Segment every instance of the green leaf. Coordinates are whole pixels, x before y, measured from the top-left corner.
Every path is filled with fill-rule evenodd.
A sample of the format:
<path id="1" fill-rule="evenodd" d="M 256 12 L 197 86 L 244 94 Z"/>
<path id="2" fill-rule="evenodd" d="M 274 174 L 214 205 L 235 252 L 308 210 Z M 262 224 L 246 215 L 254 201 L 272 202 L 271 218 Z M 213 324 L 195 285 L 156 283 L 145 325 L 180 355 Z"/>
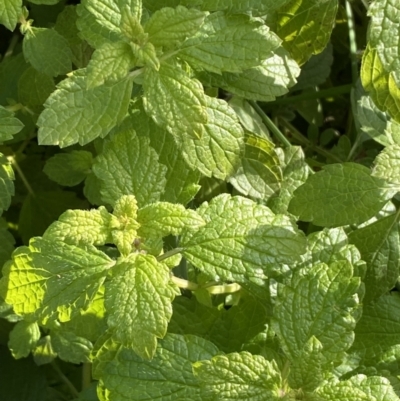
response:
<path id="1" fill-rule="evenodd" d="M 155 46 L 165 46 L 169 48 L 179 46 L 188 37 L 195 35 L 204 21 L 207 14 L 195 9 L 188 9 L 185 7 L 179 6 L 176 8 L 172 8 L 166 7 L 156 11 L 146 23 L 144 28 L 146 33 L 148 33 L 150 42 Z"/>
<path id="2" fill-rule="evenodd" d="M 36 107 L 41 106 L 55 89 L 55 86 L 53 78 L 45 74 L 38 71 L 34 68 L 30 67 L 22 74 L 18 82 L 18 97 L 21 103 L 29 107 Z"/>
<path id="3" fill-rule="evenodd" d="M 366 291 L 364 300 L 364 304 L 375 299 L 391 290 L 394 286 L 399 276 L 400 260 L 400 229 L 398 213 L 386 217 L 378 220 L 371 224 L 354 231 L 349 234 L 349 241 L 357 247 L 361 254 L 362 259 L 367 263 L 367 269 L 366 276 L 364 280 Z"/>
<path id="4" fill-rule="evenodd" d="M 20 247 L 13 255 L 12 263 L 8 264 L 3 272 L 4 276 L 0 282 L 1 294 L 7 303 L 12 304 L 15 312 L 21 315 L 31 315 L 44 322 L 58 318 L 61 322 L 70 320 L 72 316 L 79 314 L 80 310 L 87 308 L 104 280 L 109 268 L 113 266 L 115 262 L 102 252 L 98 251 L 95 247 L 89 245 L 80 247 L 36 237 L 31 239 L 29 247 Z"/>
<path id="5" fill-rule="evenodd" d="M 40 115 L 37 123 L 39 127 L 38 137 L 40 145 L 56 145 L 64 147 L 77 143 L 84 145 L 99 137 L 105 137 L 115 125 L 121 122 L 126 115 L 131 94 L 132 84 L 131 80 L 124 80 L 111 86 L 101 86 L 90 90 L 86 90 L 86 70 L 77 70 L 68 78 L 59 83 L 56 89 L 44 104 L 45 109 Z"/>
<path id="6" fill-rule="evenodd" d="M 201 70 L 205 70 L 219 74 L 226 72 L 238 73 L 261 64 L 263 60 L 271 56 L 273 51 L 277 49 L 281 42 L 275 33 L 271 32 L 267 26 L 252 22 L 246 16 L 238 15 L 227 17 L 223 13 L 217 12 L 207 17 L 203 28 L 200 34 L 186 40 L 182 45 L 179 55 L 196 69 Z"/>
<path id="7" fill-rule="evenodd" d="M 400 343 L 400 320 L 398 311 L 400 306 L 400 295 L 396 292 L 392 292 L 382 296 L 373 302 L 364 305 L 362 317 L 357 324 L 355 332 L 355 339 L 352 347 L 348 353 L 355 353 L 361 365 L 379 367 L 391 370 L 390 366 L 400 359 L 398 348 Z"/>
<path id="8" fill-rule="evenodd" d="M 120 27 L 122 33 L 129 42 L 140 43 L 146 42 L 147 38 L 144 32 L 144 30 L 140 22 L 142 9 L 141 8 L 136 10 L 138 12 L 135 12 L 127 7 L 122 8 Z"/>
<path id="9" fill-rule="evenodd" d="M 96 158 L 93 168 L 94 173 L 101 181 L 101 192 L 103 200 L 112 205 L 123 195 L 135 195 L 139 206 L 142 207 L 149 203 L 158 201 L 165 187 L 165 177 L 166 167 L 159 163 L 157 153 L 150 147 L 148 138 L 140 137 L 132 130 L 122 128 L 104 142 L 103 153 Z"/>
<path id="10" fill-rule="evenodd" d="M 23 52 L 26 59 L 37 71 L 52 76 L 64 75 L 73 69 L 71 61 L 72 56 L 68 41 L 56 31 L 54 29 L 40 28 L 30 28 L 24 38 L 23 43 Z"/>
<path id="11" fill-rule="evenodd" d="M 41 335 L 39 327 L 37 323 L 33 323 L 24 321 L 19 321 L 14 327 L 10 333 L 10 339 L 8 345 L 14 358 L 18 359 L 22 358 L 27 357 L 30 353 L 35 347 Z"/>
<path id="12" fill-rule="evenodd" d="M 183 156 L 190 167 L 197 169 L 203 174 L 207 176 L 212 176 L 223 180 L 232 175 L 238 167 L 244 148 L 244 133 L 242 128 L 234 111 L 225 101 L 218 99 L 206 96 L 206 99 L 208 119 L 207 123 L 203 126 L 204 130 L 200 139 L 194 139 L 186 135 L 179 136 L 178 141 L 181 146 Z"/>
<path id="13" fill-rule="evenodd" d="M 199 337 L 168 334 L 164 339 L 159 341 L 156 354 L 151 361 L 140 358 L 131 349 L 121 348 L 116 354 L 115 349 L 107 349 L 96 359 L 102 361 L 94 366 L 94 376 L 102 381 L 104 385 L 108 390 L 113 401 L 129 401 L 133 399 L 140 401 L 173 401 L 178 400 L 205 401 L 201 394 L 198 382 L 192 372 L 192 364 L 198 360 L 209 359 L 217 353 L 218 349 L 211 343 Z M 149 387 L 149 379 L 153 385 Z M 120 374 L 124 371 L 128 374 Z"/>
<path id="14" fill-rule="evenodd" d="M 198 212 L 207 224 L 194 232 L 187 230 L 181 238 L 181 245 L 184 249 L 183 253 L 193 265 L 217 279 L 245 282 L 249 279 L 258 280 L 280 271 L 282 263 L 290 264 L 298 260 L 305 251 L 305 238 L 288 216 L 274 215 L 269 208 L 242 197 L 231 197 L 227 194 L 223 194 L 214 198 L 210 203 L 204 203 Z"/>
<path id="15" fill-rule="evenodd" d="M 221 76 L 217 74 L 210 74 L 212 84 L 236 95 L 249 99 L 258 100 L 268 102 L 275 100 L 279 96 L 286 94 L 289 88 L 296 84 L 296 78 L 300 73 L 300 69 L 297 63 L 292 59 L 287 51 L 279 46 L 272 55 L 260 63 L 260 65 L 244 71 L 240 74 L 236 74 L 224 72 Z"/>
<path id="16" fill-rule="evenodd" d="M 113 337 L 124 346 L 133 349 L 141 358 L 150 359 L 155 355 L 157 344 L 157 338 L 163 338 L 166 334 L 168 322 L 172 315 L 172 307 L 171 303 L 175 295 L 169 283 L 169 270 L 165 265 L 158 263 L 154 256 L 150 255 L 133 254 L 118 263 L 113 270 L 113 277 L 110 283 L 106 284 L 105 306 L 108 313 L 108 326 L 113 329 Z M 121 325 L 121 321 L 127 323 Z"/>
<path id="17" fill-rule="evenodd" d="M 291 365 L 288 380 L 290 387 L 297 389 L 301 389 L 306 392 L 311 392 L 317 388 L 324 381 L 322 361 L 323 359 L 323 348 L 321 344 L 315 336 L 311 336 L 304 346 L 304 348 L 300 351 L 296 360 Z"/>
<path id="18" fill-rule="evenodd" d="M 112 43 L 106 43 L 96 50 L 95 50 L 87 68 L 87 89 L 91 89 L 104 84 L 114 84 L 126 77 L 130 68 L 134 66 L 134 58 L 131 48 L 128 43 L 122 42 L 116 42 Z"/>
<path id="19" fill-rule="evenodd" d="M 14 117 L 14 113 L 8 110 L 1 106 L 0 107 L 0 142 L 4 142 L 13 138 L 13 135 L 19 132 L 23 128 L 24 124 L 18 119 Z"/>
<path id="20" fill-rule="evenodd" d="M 354 339 L 354 330 L 356 323 L 355 316 L 358 306 L 358 300 L 356 293 L 360 285 L 360 279 L 353 276 L 353 267 L 348 261 L 342 260 L 328 265 L 323 263 L 315 265 L 304 273 L 300 270 L 296 270 L 289 284 L 280 288 L 275 306 L 272 327 L 279 338 L 286 355 L 292 361 L 296 361 L 313 335 L 322 344 L 321 357 L 321 362 L 326 368 L 333 362 L 340 363 L 346 350 L 350 347 Z"/>
<path id="21" fill-rule="evenodd" d="M 202 136 L 204 129 L 204 125 L 207 121 L 206 101 L 203 89 L 199 82 L 189 78 L 183 70 L 178 67 L 163 63 L 158 71 L 151 69 L 145 69 L 143 87 L 144 92 L 143 99 L 144 108 L 157 124 L 167 129 L 170 133 L 175 134 L 188 135 L 196 138 Z"/>
<path id="22" fill-rule="evenodd" d="M 363 375 L 356 375 L 347 380 L 342 381 L 336 380 L 327 383 L 316 390 L 316 395 L 321 397 L 325 401 L 335 401 L 339 399 L 342 401 L 368 401 L 372 400 L 381 401 L 397 401 L 398 397 L 391 386 L 390 382 L 386 378 L 376 376 L 370 377 Z"/>
<path id="23" fill-rule="evenodd" d="M 315 225 L 332 227 L 350 224 L 359 224 L 374 216 L 392 196 L 387 189 L 383 180 L 371 175 L 370 171 L 367 167 L 353 163 L 325 165 L 322 171 L 310 176 L 305 183 L 296 190 L 289 206 L 289 212 L 299 216 L 300 220 L 307 221 L 312 221 Z"/>
<path id="24" fill-rule="evenodd" d="M 211 361 L 203 361 L 195 362 L 193 366 L 194 374 L 200 381 L 205 399 L 244 400 L 252 401 L 271 400 L 276 400 L 281 397 L 282 380 L 280 372 L 275 361 L 270 362 L 259 355 L 252 355 L 247 352 L 243 352 L 224 355 L 218 355 L 212 358 Z"/>
<path id="25" fill-rule="evenodd" d="M 121 33 L 116 29 L 115 25 L 110 27 L 102 25 L 100 21 L 91 13 L 85 8 L 83 4 L 79 4 L 77 7 L 78 20 L 77 18 L 76 24 L 80 32 L 80 36 L 90 44 L 93 48 L 97 48 L 101 47 L 104 43 L 117 42 L 122 40 Z M 109 15 L 106 12 L 105 15 Z"/>
<path id="26" fill-rule="evenodd" d="M 400 145 L 395 144 L 388 146 L 376 157 L 373 170 L 371 175 L 378 178 L 380 178 L 388 183 L 386 184 L 396 192 L 400 191 L 400 181 L 399 177 L 400 169 Z"/>
<path id="27" fill-rule="evenodd" d="M 377 142 L 385 146 L 393 144 L 400 144 L 400 124 L 393 120 L 391 118 L 386 112 L 382 112 L 374 103 L 370 96 L 363 95 L 357 104 L 357 117 L 361 127 L 362 131 L 366 133 Z"/>
<path id="28" fill-rule="evenodd" d="M 305 156 L 302 148 L 297 146 L 293 146 L 284 149 L 280 148 L 276 148 L 275 150 L 280 160 L 280 165 L 282 172 L 283 178 L 280 185 L 280 192 L 269 200 L 268 205 L 275 213 L 287 213 L 290 201 L 292 199 L 294 191 L 307 180 L 308 177 L 311 170 L 305 160 Z"/>
<path id="29" fill-rule="evenodd" d="M 25 199 L 20 212 L 18 226 L 18 230 L 25 244 L 27 244 L 30 238 L 38 235 L 42 235 L 49 225 L 53 223 L 66 209 L 75 209 L 84 208 L 87 204 L 86 202 L 78 198 L 76 193 L 68 191 L 57 191 L 37 191 L 33 194 L 29 194 Z"/>
<path id="30" fill-rule="evenodd" d="M 245 155 L 241 160 L 241 165 L 228 181 L 241 193 L 256 199 L 266 199 L 279 190 L 282 177 L 279 159 L 274 149 L 273 143 L 268 140 L 258 136 L 247 134 L 246 139 Z"/>
<path id="31" fill-rule="evenodd" d="M 19 20 L 19 18 L 22 12 L 22 0 L 1 0 L 0 7 L 0 23 L 4 25 L 8 29 L 13 32 Z"/>
<path id="32" fill-rule="evenodd" d="M 386 70 L 382 62 L 381 57 L 377 49 L 368 44 L 366 50 L 364 51 L 361 69 L 361 78 L 363 86 L 367 92 L 368 91 L 374 102 L 382 111 L 386 112 L 399 123 L 400 121 L 400 108 L 399 104 L 400 94 L 400 89 L 397 83 L 397 79 L 392 70 Z"/>
<path id="33" fill-rule="evenodd" d="M 58 220 L 52 223 L 48 228 L 43 235 L 44 239 L 61 241 L 73 245 L 102 245 L 111 242 L 111 223 L 112 215 L 102 206 L 97 210 L 93 209 L 89 211 L 83 210 L 68 210 L 61 215 Z"/>
<path id="34" fill-rule="evenodd" d="M 2 214 L 4 210 L 8 209 L 11 203 L 11 198 L 14 194 L 14 187 L 13 180 L 15 179 L 13 170 L 10 162 L 7 157 L 0 153 L 0 214 Z"/>
<path id="35" fill-rule="evenodd" d="M 176 236 L 181 234 L 182 230 L 186 228 L 196 230 L 205 224 L 204 220 L 193 210 L 185 209 L 182 205 L 163 202 L 157 202 L 140 209 L 138 213 L 138 221 L 141 226 L 138 233 L 142 238 L 152 237 L 156 238 L 162 236 L 162 237 L 171 234 Z"/>
<path id="36" fill-rule="evenodd" d="M 202 9 L 210 11 L 226 11 L 233 14 L 238 13 L 252 13 L 252 15 L 264 15 L 268 12 L 270 12 L 284 5 L 289 0 L 249 0 L 245 2 L 238 1 L 224 0 L 202 0 L 201 5 Z"/>
<path id="37" fill-rule="evenodd" d="M 197 185 L 200 178 L 200 172 L 196 170 L 190 170 L 187 165 L 172 135 L 165 130 L 155 124 L 153 120 L 141 109 L 139 113 L 135 113 L 132 117 L 132 124 L 139 136 L 144 136 L 150 138 L 150 145 L 157 153 L 159 157 L 159 162 L 167 167 L 165 190 L 161 195 L 160 200 L 172 203 L 179 203 L 186 205 L 195 195 L 201 186 Z"/>
<path id="38" fill-rule="evenodd" d="M 59 358 L 67 362 L 70 362 L 75 364 L 86 363 L 91 363 L 90 354 L 93 347 L 92 343 L 88 340 L 82 337 L 80 337 L 71 332 L 59 330 L 51 330 L 51 342 L 53 350 L 56 352 Z"/>
<path id="39" fill-rule="evenodd" d="M 83 190 L 84 195 L 92 205 L 104 205 L 104 203 L 101 198 L 101 182 L 93 172 L 92 172 L 86 177 L 85 182 L 85 184 Z"/>
<path id="40" fill-rule="evenodd" d="M 283 45 L 300 65 L 304 64 L 313 54 L 321 53 L 327 45 L 334 26 L 338 7 L 338 0 L 324 0 L 320 1 L 316 0 L 291 0 L 289 3 L 280 8 L 277 14 L 277 34 L 283 41 Z"/>
<path id="41" fill-rule="evenodd" d="M 52 350 L 51 340 L 49 335 L 46 335 L 39 340 L 36 348 L 32 351 L 34 361 L 37 366 L 39 366 L 53 362 L 57 355 L 53 349 Z"/>
<path id="42" fill-rule="evenodd" d="M 153 44 L 149 42 L 140 45 L 133 43 L 129 43 L 134 56 L 135 61 L 135 65 L 140 66 L 148 66 L 157 71 L 159 70 L 160 66 L 160 62 L 157 56 L 156 50 Z"/>
<path id="43" fill-rule="evenodd" d="M 9 260 L 14 249 L 15 240 L 12 234 L 7 230 L 7 226 L 6 222 L 2 219 L 0 219 L 0 243 L 2 244 L 0 248 L 0 269 L 6 261 Z"/>
<path id="44" fill-rule="evenodd" d="M 137 201 L 133 195 L 124 195 L 115 204 L 113 214 L 112 229 L 113 229 L 111 233 L 113 241 L 122 255 L 126 256 L 130 254 L 132 250 L 132 244 L 137 235 L 137 229 L 139 228 L 139 224 L 137 221 Z"/>
<path id="45" fill-rule="evenodd" d="M 47 160 L 43 171 L 50 179 L 61 185 L 68 186 L 75 186 L 82 182 L 88 175 L 91 171 L 93 160 L 92 152 L 80 150 L 74 150 L 68 153 L 58 153 Z"/>
<path id="46" fill-rule="evenodd" d="M 183 296 L 175 299 L 173 305 L 173 315 L 170 323 L 168 327 L 168 332 L 179 334 L 191 334 L 199 336 L 210 341 L 218 347 L 221 351 L 228 352 L 237 352 L 242 350 L 245 344 L 249 342 L 258 334 L 264 330 L 268 319 L 265 304 L 260 302 L 249 296 L 241 298 L 239 303 L 228 309 L 211 307 L 200 304 L 194 296 L 190 299 Z"/>

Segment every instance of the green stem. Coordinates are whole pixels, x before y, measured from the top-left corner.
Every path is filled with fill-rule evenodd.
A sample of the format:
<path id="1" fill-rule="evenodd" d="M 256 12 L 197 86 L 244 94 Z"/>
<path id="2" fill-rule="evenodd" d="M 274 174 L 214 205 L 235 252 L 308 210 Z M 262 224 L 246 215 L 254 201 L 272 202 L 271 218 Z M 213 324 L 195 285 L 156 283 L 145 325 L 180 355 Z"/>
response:
<path id="1" fill-rule="evenodd" d="M 177 254 L 181 253 L 184 249 L 184 248 L 177 247 L 179 248 L 175 248 L 157 257 L 157 259 L 159 262 L 164 260 Z"/>
<path id="2" fill-rule="evenodd" d="M 241 289 L 240 285 L 236 283 L 217 285 L 210 285 L 212 286 L 206 285 L 202 286 L 198 284 L 172 275 L 170 280 L 180 288 L 189 290 L 194 291 L 201 289 L 205 289 L 211 294 L 217 295 L 218 294 L 225 294 L 237 292 Z"/>
<path id="3" fill-rule="evenodd" d="M 175 276 L 171 276 L 171 281 L 178 286 L 178 287 L 182 289 L 186 289 L 191 291 L 195 291 L 199 289 L 199 285 L 195 283 L 189 281 Z"/>
<path id="4" fill-rule="evenodd" d="M 17 44 L 19 39 L 19 35 L 18 33 L 14 33 L 10 41 L 10 43 L 4 55 L 4 59 L 11 56 Z"/>
<path id="5" fill-rule="evenodd" d="M 301 93 L 300 95 L 292 96 L 287 97 L 278 99 L 270 103 L 273 105 L 286 105 L 301 101 L 308 100 L 333 97 L 340 95 L 349 93 L 354 85 L 348 84 L 327 89 L 323 89 L 315 92 L 311 92 Z"/>
<path id="6" fill-rule="evenodd" d="M 290 131 L 294 138 L 301 142 L 305 145 L 309 147 L 317 153 L 325 157 L 333 160 L 339 163 L 342 163 L 343 161 L 335 155 L 330 153 L 330 152 L 314 144 L 305 137 L 291 124 L 286 120 L 282 118 L 279 119 L 280 124 Z"/>
<path id="7" fill-rule="evenodd" d="M 272 121 L 266 114 L 258 104 L 258 103 L 252 100 L 249 100 L 249 104 L 254 108 L 261 118 L 263 122 L 279 141 L 287 147 L 291 147 L 292 146 L 290 142 L 288 140 Z"/>
<path id="8" fill-rule="evenodd" d="M 349 37 L 350 53 L 351 61 L 352 79 L 353 85 L 357 83 L 358 77 L 358 65 L 357 50 L 357 46 L 355 28 L 354 17 L 352 9 L 350 2 L 347 0 L 345 3 L 346 9 L 348 28 Z"/>
<path id="9" fill-rule="evenodd" d="M 9 156 L 8 159 L 12 164 L 19 175 L 26 188 L 30 195 L 34 196 L 35 198 L 35 194 L 27 179 L 19 165 L 14 156 Z"/>
<path id="10" fill-rule="evenodd" d="M 92 377 L 91 375 L 92 365 L 91 363 L 83 363 L 82 368 L 82 391 L 89 387 L 91 383 Z"/>
<path id="11" fill-rule="evenodd" d="M 78 398 L 79 397 L 79 393 L 75 387 L 72 383 L 64 374 L 58 366 L 54 360 L 50 363 L 53 368 L 57 373 L 62 381 L 66 384 L 74 398 Z"/>

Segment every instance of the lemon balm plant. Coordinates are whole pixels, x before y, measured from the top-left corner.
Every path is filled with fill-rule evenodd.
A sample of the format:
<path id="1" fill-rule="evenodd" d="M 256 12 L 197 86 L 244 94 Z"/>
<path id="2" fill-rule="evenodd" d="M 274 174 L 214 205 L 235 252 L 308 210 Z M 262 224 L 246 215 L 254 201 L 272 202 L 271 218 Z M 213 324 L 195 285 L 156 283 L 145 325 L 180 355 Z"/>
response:
<path id="1" fill-rule="evenodd" d="M 400 393 L 400 298 L 397 291 L 400 259 L 399 199 L 400 181 L 400 7 L 396 1 L 280 0 L 227 1 L 223 0 L 84 0 L 77 2 L 50 0 L 0 0 L 1 45 L 0 84 L 0 262 L 3 266 L 0 284 L 0 390 L 2 399 L 106 401 L 307 400 L 398 401 Z"/>

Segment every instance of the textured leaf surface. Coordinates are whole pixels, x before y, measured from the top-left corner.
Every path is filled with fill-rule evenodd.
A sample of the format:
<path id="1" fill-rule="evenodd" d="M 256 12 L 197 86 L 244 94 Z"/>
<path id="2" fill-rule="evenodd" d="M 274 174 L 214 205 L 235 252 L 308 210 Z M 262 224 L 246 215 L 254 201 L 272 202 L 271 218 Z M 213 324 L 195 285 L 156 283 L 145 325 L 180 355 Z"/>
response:
<path id="1" fill-rule="evenodd" d="M 160 10 L 155 12 L 147 22 L 145 26 L 146 33 L 148 33 L 150 42 L 156 46 L 163 46 L 172 47 L 181 44 L 186 38 L 194 35 L 198 30 L 202 24 L 207 14 L 195 9 L 188 9 L 185 7 L 179 6 L 176 8 L 165 7 Z"/>
<path id="2" fill-rule="evenodd" d="M 248 135 L 246 137 L 245 154 L 241 161 L 241 165 L 229 181 L 238 191 L 245 195 L 258 199 L 266 199 L 279 190 L 282 173 L 280 167 L 280 161 L 274 149 L 273 143 L 256 135 Z"/>
<path id="3" fill-rule="evenodd" d="M 126 76 L 129 70 L 134 64 L 134 59 L 132 51 L 128 43 L 122 42 L 117 42 L 113 43 L 106 43 L 95 51 L 87 68 L 87 88 L 90 89 L 105 83 L 110 84 L 118 82 Z"/>
<path id="4" fill-rule="evenodd" d="M 206 102 L 202 86 L 197 81 L 190 79 L 182 69 L 163 63 L 158 71 L 151 69 L 146 69 L 144 76 L 143 88 L 144 90 L 143 103 L 146 111 L 158 125 L 167 129 L 170 133 L 175 134 L 187 135 L 200 138 L 204 130 L 203 126 L 207 121 Z"/>
<path id="5" fill-rule="evenodd" d="M 56 330 L 51 332 L 51 343 L 54 351 L 57 352 L 59 358 L 67 362 L 70 362 L 75 364 L 86 363 L 91 362 L 90 357 L 90 353 L 93 347 L 92 343 L 88 340 L 82 337 L 80 337 L 71 332 L 58 330 Z"/>
<path id="6" fill-rule="evenodd" d="M 97 210 L 92 210 L 88 211 L 84 210 L 68 210 L 61 215 L 58 220 L 51 224 L 44 234 L 43 237 L 49 240 L 59 240 L 74 245 L 103 245 L 110 241 L 111 229 L 111 216 L 107 210 L 103 207 L 101 207 Z"/>
<path id="7" fill-rule="evenodd" d="M 369 169 L 361 165 L 353 163 L 345 163 L 324 166 L 323 170 L 309 177 L 307 181 L 294 192 L 294 196 L 289 205 L 289 212 L 299 216 L 302 221 L 312 221 L 315 225 L 332 227 L 350 224 L 357 224 L 366 221 L 377 213 L 391 196 L 387 191 L 383 180 L 372 176 Z"/>
<path id="8" fill-rule="evenodd" d="M 151 359 L 156 351 L 157 343 L 157 338 L 163 338 L 166 334 L 168 322 L 172 314 L 172 307 L 171 303 L 175 295 L 169 283 L 169 270 L 165 265 L 158 263 L 152 255 L 137 255 L 133 254 L 118 264 L 114 269 L 114 274 L 110 283 L 106 284 L 105 306 L 108 313 L 108 324 L 113 330 L 113 337 L 125 347 L 131 348 L 140 356 L 145 359 Z"/>
<path id="9" fill-rule="evenodd" d="M 272 11 L 284 5 L 289 0 L 249 0 L 245 2 L 240 1 L 222 0 L 203 0 L 201 6 L 204 9 L 210 11 L 226 11 L 232 13 L 247 13 L 250 9 L 253 14 L 259 14 L 264 15 L 266 11 Z"/>
<path id="10" fill-rule="evenodd" d="M 395 144 L 386 147 L 376 158 L 374 164 L 375 164 L 372 172 L 372 176 L 380 178 L 386 181 L 389 186 L 394 188 L 395 192 L 400 190 L 400 180 L 399 176 L 400 172 L 400 145 Z"/>
<path id="11" fill-rule="evenodd" d="M 67 40 L 56 31 L 54 29 L 40 28 L 31 28 L 31 30 L 25 35 L 23 43 L 23 52 L 26 59 L 35 69 L 50 76 L 56 76 L 65 74 L 73 69 L 71 60 L 72 54 Z"/>
<path id="12" fill-rule="evenodd" d="M 22 358 L 27 357 L 30 353 L 36 346 L 37 343 L 41 336 L 40 329 L 37 323 L 33 323 L 24 321 L 20 321 L 15 325 L 10 333 L 10 337 L 8 345 L 14 358 L 18 359 Z"/>
<path id="13" fill-rule="evenodd" d="M 211 361 L 201 361 L 194 363 L 193 367 L 195 376 L 199 378 L 205 398 L 213 396 L 217 399 L 232 400 L 246 400 L 250 401 L 271 400 L 277 399 L 280 395 L 281 377 L 279 370 L 275 362 L 270 362 L 259 355 L 252 355 L 247 352 L 242 352 L 225 355 L 219 355 L 212 358 Z"/>
<path id="14" fill-rule="evenodd" d="M 3 142 L 12 139 L 13 135 L 19 132 L 24 126 L 22 122 L 18 119 L 14 117 L 14 113 L 8 110 L 1 106 L 0 107 L 0 142 Z"/>
<path id="15" fill-rule="evenodd" d="M 77 143 L 84 145 L 99 137 L 105 137 L 113 127 L 123 120 L 127 111 L 133 83 L 125 80 L 109 87 L 103 86 L 86 91 L 86 70 L 77 70 L 73 75 L 59 83 L 56 90 L 45 103 L 45 109 L 41 114 L 37 123 L 39 127 L 38 137 L 41 145 L 57 145 L 64 147 Z"/>
<path id="16" fill-rule="evenodd" d="M 361 254 L 362 259 L 367 263 L 367 269 L 366 276 L 364 280 L 366 291 L 365 297 L 363 302 L 366 303 L 390 291 L 394 286 L 399 275 L 400 261 L 400 230 L 398 213 L 385 217 L 373 223 L 350 233 L 349 237 L 349 241 L 357 247 Z"/>
<path id="17" fill-rule="evenodd" d="M 102 155 L 98 156 L 93 167 L 93 171 L 102 182 L 102 188 L 101 192 L 104 201 L 113 205 L 123 195 L 135 195 L 139 206 L 142 207 L 149 203 L 155 202 L 159 200 L 165 186 L 165 179 L 166 167 L 159 163 L 157 153 L 149 145 L 149 139 L 137 136 L 133 130 L 120 130 L 105 142 Z"/>
<path id="18" fill-rule="evenodd" d="M 194 210 L 186 209 L 181 205 L 164 202 L 155 202 L 157 203 L 150 204 L 139 210 L 138 215 L 138 221 L 141 225 L 139 231 L 139 235 L 145 238 L 150 237 L 156 238 L 161 236 L 165 236 L 171 234 L 176 236 L 180 234 L 184 228 L 196 230 L 205 224 L 204 220 Z"/>
<path id="19" fill-rule="evenodd" d="M 371 400 L 382 401 L 397 401 L 398 397 L 394 391 L 390 383 L 386 378 L 374 376 L 372 377 L 368 377 L 364 375 L 357 375 L 345 381 L 330 382 L 325 385 L 320 387 L 316 392 L 323 400 L 330 401 L 335 401 L 339 399 L 342 401 L 367 401 Z"/>
<path id="20" fill-rule="evenodd" d="M 290 2 L 279 9 L 277 20 L 277 32 L 279 36 L 283 41 L 283 45 L 300 65 L 305 63 L 312 55 L 320 53 L 326 46 L 328 42 L 335 23 L 335 19 L 338 6 L 338 0 L 324 0 L 320 1 L 310 0 L 291 0 Z"/>
<path id="21" fill-rule="evenodd" d="M 0 23 L 4 25 L 8 30 L 13 31 L 14 30 L 21 14 L 22 0 L 1 0 L 0 5 Z"/>
<path id="22" fill-rule="evenodd" d="M 305 238 L 288 217 L 281 215 L 275 215 L 266 207 L 242 197 L 230 197 L 226 193 L 213 199 L 209 204 L 205 203 L 198 211 L 207 224 L 194 232 L 186 232 L 181 240 L 181 245 L 188 260 L 201 270 L 225 280 L 244 281 L 249 278 L 262 278 L 281 269 L 279 263 L 294 263 L 305 251 Z"/>
<path id="23" fill-rule="evenodd" d="M 68 186 L 73 186 L 77 185 L 85 179 L 89 173 L 90 173 L 93 161 L 93 157 L 90 152 L 81 150 L 74 150 L 68 153 L 59 153 L 47 160 L 43 170 L 49 178 L 61 185 Z"/>
<path id="24" fill-rule="evenodd" d="M 36 107 L 41 106 L 55 89 L 55 86 L 53 78 L 43 73 L 38 71 L 34 68 L 30 67 L 22 74 L 18 82 L 18 97 L 21 103 L 27 106 Z"/>
<path id="25" fill-rule="evenodd" d="M 0 282 L 1 294 L 8 303 L 12 304 L 16 313 L 23 315 L 35 314 L 37 318 L 44 321 L 57 318 L 61 321 L 67 321 L 74 315 L 78 314 L 80 309 L 86 308 L 104 280 L 108 270 L 114 263 L 109 257 L 92 246 L 84 246 L 80 247 L 69 245 L 59 241 L 51 241 L 39 238 L 35 238 L 30 241 L 29 247 L 20 247 L 13 255 L 13 261 L 8 265 Z"/>
<path id="26" fill-rule="evenodd" d="M 247 17 L 238 15 L 230 17 L 225 17 L 223 13 L 215 13 L 207 17 L 203 29 L 201 33 L 185 41 L 179 54 L 184 59 L 192 65 L 195 69 L 204 70 L 220 74 L 224 71 L 228 72 L 237 73 L 253 67 L 259 65 L 261 61 L 271 56 L 273 51 L 278 48 L 280 42 L 279 38 L 264 25 L 261 25 L 250 22 Z"/>
<path id="27" fill-rule="evenodd" d="M 11 202 L 11 198 L 14 194 L 14 186 L 13 182 L 14 178 L 14 173 L 10 163 L 6 157 L 0 153 L 0 214 L 2 214 L 4 210 L 7 210 Z"/>
<path id="28" fill-rule="evenodd" d="M 150 138 L 150 146 L 155 149 L 159 157 L 159 162 L 167 167 L 165 190 L 162 194 L 160 200 L 175 203 L 180 203 L 185 205 L 192 199 L 199 189 L 198 182 L 200 178 L 200 172 L 196 170 L 191 170 L 187 168 L 187 164 L 184 159 L 172 135 L 154 123 L 154 122 L 141 108 L 140 113 L 133 114 L 132 123 L 136 131 L 139 136 L 146 136 Z"/>
<path id="29" fill-rule="evenodd" d="M 132 350 L 125 348 L 119 351 L 117 356 L 112 350 L 100 355 L 101 363 L 95 366 L 95 376 L 103 381 L 105 387 L 110 391 L 110 401 L 129 401 L 133 399 L 140 401 L 150 401 L 154 400 L 163 401 L 188 400 L 193 401 L 205 401 L 201 394 L 199 385 L 192 371 L 192 364 L 198 360 L 209 359 L 219 351 L 212 343 L 198 337 L 188 335 L 184 336 L 169 334 L 160 341 L 154 358 L 150 361 L 140 358 Z M 120 374 L 125 371 L 129 374 Z M 152 386 L 148 385 L 151 380 Z"/>
<path id="30" fill-rule="evenodd" d="M 198 139 L 192 139 L 186 135 L 181 137 L 178 141 L 181 142 L 183 156 L 190 167 L 198 169 L 203 174 L 207 176 L 213 176 L 220 179 L 224 179 L 232 175 L 239 165 L 241 156 L 244 149 L 244 133 L 242 128 L 235 113 L 225 101 L 206 96 L 208 120 L 204 127 L 203 135 Z"/>
<path id="31" fill-rule="evenodd" d="M 354 339 L 354 330 L 356 322 L 354 316 L 358 306 L 358 299 L 356 293 L 360 284 L 360 279 L 353 276 L 353 267 L 348 261 L 339 261 L 329 265 L 322 263 L 314 266 L 304 274 L 297 270 L 289 285 L 283 287 L 278 293 L 278 298 L 274 309 L 273 328 L 280 340 L 285 353 L 291 361 L 296 361 L 312 336 L 319 340 L 322 346 L 321 352 L 323 365 L 341 361 L 345 351 L 350 347 Z"/>

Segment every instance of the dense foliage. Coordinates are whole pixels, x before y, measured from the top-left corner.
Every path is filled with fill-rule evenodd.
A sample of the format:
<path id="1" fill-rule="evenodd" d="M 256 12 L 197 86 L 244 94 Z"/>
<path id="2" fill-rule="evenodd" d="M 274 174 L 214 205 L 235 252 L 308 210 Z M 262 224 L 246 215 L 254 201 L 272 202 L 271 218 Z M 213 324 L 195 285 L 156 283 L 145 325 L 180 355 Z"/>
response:
<path id="1" fill-rule="evenodd" d="M 87 401 L 193 401 L 224 400 L 395 401 L 400 397 L 400 297 L 398 289 L 400 258 L 400 9 L 399 0 L 249 0 L 84 0 L 75 3 L 64 0 L 0 0 L 0 266 L 0 399 L 14 401 L 72 400 Z"/>

